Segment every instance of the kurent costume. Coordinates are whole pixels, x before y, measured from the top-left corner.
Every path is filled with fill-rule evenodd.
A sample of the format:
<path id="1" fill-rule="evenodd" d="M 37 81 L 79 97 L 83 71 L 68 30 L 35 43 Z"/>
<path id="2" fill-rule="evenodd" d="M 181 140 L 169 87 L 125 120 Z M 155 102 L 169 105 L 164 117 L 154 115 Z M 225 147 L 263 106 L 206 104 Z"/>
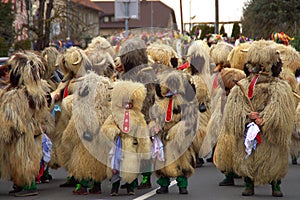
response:
<path id="1" fill-rule="evenodd" d="M 1 178 L 13 181 L 15 185 L 14 190 L 9 193 L 17 196 L 26 196 L 38 194 L 35 180 L 40 168 L 40 163 L 42 156 L 42 125 L 46 125 L 45 129 L 50 131 L 53 127 L 52 119 L 48 107 L 46 96 L 49 91 L 49 85 L 41 79 L 45 71 L 45 66 L 39 57 L 35 53 L 28 51 L 16 53 L 9 59 L 8 64 L 11 69 L 10 74 L 9 85 L 2 90 L 0 95 L 1 101 L 0 108 L 2 112 L 0 116 L 1 127 L 0 142 L 0 159 L 0 172 Z"/>
<path id="2" fill-rule="evenodd" d="M 278 77 L 281 71 L 282 64 L 278 51 L 274 48 L 273 41 L 268 41 L 260 40 L 252 43 L 248 51 L 245 72 L 249 77 L 238 82 L 241 87 L 237 86 L 233 87 L 228 97 L 225 110 L 224 132 L 232 134 L 235 142 L 233 159 L 234 163 L 234 171 L 239 175 L 244 177 L 246 188 L 242 195 L 247 196 L 254 195 L 254 185 L 272 184 L 272 195 L 278 197 L 283 195 L 280 189 L 280 185 L 281 179 L 285 177 L 288 167 L 289 147 L 294 126 L 295 107 L 292 90 L 288 83 Z"/>
<path id="3" fill-rule="evenodd" d="M 61 155 L 65 158 L 63 166 L 68 169 L 69 175 L 75 178 L 79 182 L 76 187 L 73 193 L 79 195 L 84 194 L 88 194 L 87 188 L 89 185 L 90 180 L 94 181 L 89 193 L 101 194 L 101 183 L 106 177 L 106 161 L 104 158 L 108 153 L 105 148 L 105 142 L 99 132 L 100 128 L 106 119 L 111 114 L 110 105 L 110 91 L 111 83 L 109 79 L 105 77 L 99 76 L 91 71 L 88 74 L 76 80 L 75 85 L 75 93 L 73 93 L 73 104 L 72 115 L 66 128 L 63 133 L 61 140 Z"/>
<path id="4" fill-rule="evenodd" d="M 64 74 L 64 77 L 62 81 L 58 86 L 56 90 L 51 93 L 52 101 L 52 107 L 54 107 L 52 113 L 54 116 L 56 124 L 54 134 L 48 135 L 53 143 L 53 150 L 52 157 L 50 165 L 59 167 L 65 165 L 66 160 L 68 160 L 70 155 L 62 154 L 63 150 L 60 149 L 62 144 L 62 139 L 63 133 L 67 126 L 72 115 L 72 110 L 73 94 L 75 90 L 75 83 L 78 78 L 84 76 L 91 68 L 91 64 L 84 52 L 80 49 L 76 47 L 69 47 L 66 51 L 59 59 L 59 65 Z M 62 184 L 61 187 L 68 186 L 73 186 L 76 184 L 73 178 L 71 182 L 67 181 L 66 184 Z"/>
<path id="5" fill-rule="evenodd" d="M 226 134 L 222 128 L 224 117 L 224 108 L 227 102 L 227 98 L 230 93 L 231 89 L 236 85 L 234 81 L 238 81 L 246 77 L 245 73 L 241 70 L 233 68 L 224 68 L 220 73 L 218 81 L 218 85 L 220 85 L 220 90 L 218 94 L 220 100 L 216 106 L 213 113 L 208 125 L 208 134 L 206 138 L 210 139 L 212 147 L 214 144 L 215 146 L 213 157 L 213 161 L 217 168 L 225 175 L 225 179 L 220 182 L 218 186 L 227 186 L 234 185 L 234 179 L 235 175 L 233 169 L 233 161 L 232 159 L 234 151 L 234 138 L 232 134 L 227 133 Z"/>
<path id="6" fill-rule="evenodd" d="M 220 42 L 216 44 L 213 44 L 210 48 L 210 55 L 212 59 L 216 66 L 212 71 L 214 72 L 213 78 L 211 86 L 211 110 L 212 114 L 207 126 L 207 135 L 205 139 L 204 144 L 205 145 L 209 144 L 212 152 L 211 157 L 206 160 L 209 162 L 213 162 L 213 159 L 215 151 L 216 143 L 219 137 L 222 124 L 223 116 L 224 105 L 226 104 L 226 99 L 232 85 L 232 81 L 233 77 L 240 77 L 234 74 L 239 71 L 233 70 L 226 70 L 230 68 L 230 64 L 228 60 L 228 56 L 233 49 L 232 45 L 225 42 Z M 225 87 L 223 80 L 225 74 L 231 75 L 227 77 L 230 79 L 226 82 L 231 84 Z M 210 149 L 204 146 L 203 146 L 203 149 Z M 205 156 L 207 152 L 203 152 Z M 226 71 L 222 73 L 223 69 Z"/>
<path id="7" fill-rule="evenodd" d="M 157 194 L 168 193 L 168 187 L 170 183 L 170 178 L 176 178 L 178 185 L 180 194 L 187 194 L 188 178 L 193 175 L 196 162 L 194 149 L 192 143 L 198 129 L 199 106 L 195 96 L 195 87 L 191 85 L 185 77 L 180 72 L 171 70 L 162 73 L 158 75 L 159 83 L 156 88 L 156 98 L 155 103 L 151 109 L 150 113 L 151 121 L 149 124 L 150 131 L 153 136 L 153 157 L 155 158 L 154 165 L 155 174 L 159 178 L 157 182 L 161 187 L 156 192 Z"/>
<path id="8" fill-rule="evenodd" d="M 99 75 L 102 75 L 108 77 L 112 77 L 114 74 L 114 69 L 115 65 L 114 63 L 115 51 L 113 47 L 111 45 L 104 37 L 99 36 L 92 39 L 91 43 L 89 43 L 87 48 L 84 51 L 87 56 L 91 62 L 92 64 L 92 71 L 93 71 Z"/>
<path id="9" fill-rule="evenodd" d="M 208 150 L 204 150 L 203 147 L 208 145 L 203 145 L 207 131 L 207 125 L 209 120 L 211 116 L 210 103 L 211 99 L 210 98 L 210 90 L 212 77 L 210 73 L 210 65 L 209 48 L 205 42 L 199 40 L 196 41 L 189 47 L 188 52 L 187 61 L 189 66 L 185 71 L 192 76 L 186 78 L 195 86 L 196 92 L 196 98 L 198 102 L 199 106 L 199 128 L 196 136 L 193 142 L 194 149 L 196 154 L 197 163 L 197 167 L 202 166 L 204 159 L 199 157 L 203 157 L 203 152 L 208 151 L 209 153 L 211 149 L 209 146 Z"/>
<path id="10" fill-rule="evenodd" d="M 112 93 L 112 113 L 105 121 L 101 128 L 101 133 L 106 139 L 110 149 L 109 156 L 107 164 L 108 164 L 107 174 L 112 183 L 111 195 L 114 196 L 118 195 L 118 190 L 120 185 L 120 181 L 126 182 L 127 192 L 129 195 L 133 195 L 137 182 L 137 178 L 140 171 L 140 163 L 142 159 L 150 159 L 151 153 L 151 142 L 147 125 L 142 112 L 141 112 L 144 100 L 146 96 L 146 89 L 143 84 L 129 81 L 119 81 L 115 83 Z"/>
<path id="11" fill-rule="evenodd" d="M 155 89 L 156 77 L 155 73 L 159 72 L 148 65 L 148 61 L 149 62 L 144 41 L 138 38 L 133 38 L 127 40 L 122 47 L 120 51 L 120 63 L 123 68 L 122 76 L 121 74 L 120 79 L 125 80 L 130 80 L 136 82 L 142 83 L 146 88 L 147 92 L 146 97 L 143 103 L 142 112 L 147 124 L 150 122 L 149 111 L 150 107 L 154 104 L 155 94 Z M 143 178 L 141 183 L 136 187 L 139 189 L 151 188 L 152 161 L 149 159 L 141 161 L 141 170 Z M 126 185 L 122 185 L 121 188 L 126 188 Z M 170 58 L 168 56 L 169 60 L 170 62 Z"/>

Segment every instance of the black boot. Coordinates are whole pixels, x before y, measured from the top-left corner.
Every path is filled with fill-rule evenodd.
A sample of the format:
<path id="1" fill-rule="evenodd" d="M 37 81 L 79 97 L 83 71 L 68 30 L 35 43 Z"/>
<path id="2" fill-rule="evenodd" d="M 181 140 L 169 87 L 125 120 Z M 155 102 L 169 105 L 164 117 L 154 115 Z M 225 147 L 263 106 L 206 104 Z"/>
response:
<path id="1" fill-rule="evenodd" d="M 13 186 L 13 190 L 9 191 L 9 195 L 15 195 L 15 193 L 17 193 L 23 190 L 23 188 L 18 186 L 15 184 Z"/>
<path id="2" fill-rule="evenodd" d="M 140 185 L 137 186 L 138 189 L 147 189 L 152 187 L 151 184 L 151 177 L 146 175 L 142 177 L 144 178 L 143 179 Z"/>
<path id="3" fill-rule="evenodd" d="M 113 196 L 117 196 L 118 194 L 118 192 L 120 184 L 120 180 L 115 182 L 112 184 L 111 194 L 109 195 Z"/>
<path id="4" fill-rule="evenodd" d="M 292 158 L 292 163 L 293 165 L 297 165 L 297 157 L 293 155 L 291 156 Z"/>
<path id="5" fill-rule="evenodd" d="M 127 194 L 130 195 L 134 195 L 135 194 L 134 191 L 134 184 L 133 186 L 134 183 L 130 184 L 127 184 Z"/>
<path id="6" fill-rule="evenodd" d="M 203 158 L 199 158 L 197 155 L 196 160 L 196 168 L 202 167 L 205 162 Z"/>
<path id="7" fill-rule="evenodd" d="M 242 196 L 250 196 L 254 195 L 254 183 L 249 177 L 245 177 L 244 182 L 245 180 L 245 189 L 242 193 Z"/>
<path id="8" fill-rule="evenodd" d="M 59 186 L 61 187 L 76 187 L 76 184 L 78 184 L 78 180 L 77 182 L 73 176 L 72 177 L 68 177 L 67 181 L 64 183 Z"/>
<path id="9" fill-rule="evenodd" d="M 234 173 L 230 172 L 229 173 L 225 173 L 225 179 L 219 183 L 219 186 L 234 186 Z"/>
<path id="10" fill-rule="evenodd" d="M 161 186 L 160 188 L 156 190 L 156 194 L 165 194 L 169 192 L 168 189 L 168 187 L 166 186 Z"/>
<path id="11" fill-rule="evenodd" d="M 89 189 L 89 193 L 94 194 L 101 194 L 102 193 L 101 190 L 101 182 L 93 182 L 93 185 L 91 189 Z"/>
<path id="12" fill-rule="evenodd" d="M 283 193 L 281 191 L 280 187 L 281 181 L 272 181 L 271 186 L 272 184 L 272 196 L 277 197 L 283 197 Z"/>
<path id="13" fill-rule="evenodd" d="M 183 188 L 179 188 L 179 194 L 188 194 L 188 191 L 186 187 L 181 187 Z"/>

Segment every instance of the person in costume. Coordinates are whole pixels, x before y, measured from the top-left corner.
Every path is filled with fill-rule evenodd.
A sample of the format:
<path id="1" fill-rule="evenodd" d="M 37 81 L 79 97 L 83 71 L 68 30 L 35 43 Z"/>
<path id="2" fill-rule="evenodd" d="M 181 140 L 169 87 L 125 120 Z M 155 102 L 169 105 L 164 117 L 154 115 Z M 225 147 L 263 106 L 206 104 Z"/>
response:
<path id="1" fill-rule="evenodd" d="M 150 107 L 154 104 L 155 90 L 156 76 L 152 67 L 147 63 L 149 62 L 145 44 L 144 41 L 138 38 L 131 38 L 124 43 L 120 51 L 120 56 L 119 63 L 117 66 L 122 65 L 122 71 L 120 74 L 120 80 L 129 80 L 139 82 L 145 85 L 147 91 L 147 95 L 143 103 L 142 114 L 143 112 L 147 125 L 150 121 L 149 112 Z M 144 189 L 153 187 L 151 186 L 152 163 L 151 159 L 147 159 L 142 161 L 142 168 L 141 172 L 143 177 L 141 183 L 136 187 L 139 189 Z M 121 188 L 127 188 L 127 185 L 122 185 Z"/>
<path id="2" fill-rule="evenodd" d="M 279 53 L 271 41 L 260 40 L 253 42 L 248 50 L 245 68 L 246 78 L 239 81 L 237 86 L 233 87 L 228 97 L 224 114 L 224 127 L 225 132 L 233 134 L 234 142 L 233 168 L 236 173 L 244 178 L 245 184 L 245 189 L 242 193 L 243 196 L 250 196 L 254 195 L 254 186 L 257 185 L 271 184 L 272 192 L 272 196 L 279 197 L 283 196 L 280 187 L 281 181 L 287 173 L 288 168 L 289 148 L 292 133 L 294 128 L 295 106 L 292 90 L 288 83 L 278 77 L 281 72 L 282 64 Z"/>
<path id="3" fill-rule="evenodd" d="M 187 61 L 187 68 L 183 70 L 192 76 L 187 76 L 190 82 L 194 84 L 196 89 L 196 97 L 198 101 L 200 114 L 199 115 L 199 131 L 198 131 L 193 144 L 196 155 L 197 167 L 201 167 L 205 163 L 204 159 L 199 157 L 199 155 L 206 154 L 203 148 L 203 142 L 207 132 L 207 125 L 209 120 L 211 116 L 210 105 L 210 92 L 209 87 L 212 77 L 210 74 L 210 64 L 209 49 L 206 43 L 202 41 L 196 41 L 191 44 L 188 50 Z M 210 151 L 210 147 L 206 150 Z M 180 69 L 182 67 L 177 67 Z"/>
<path id="4" fill-rule="evenodd" d="M 164 194 L 169 192 L 168 187 L 169 187 L 171 178 L 176 178 L 180 194 L 188 194 L 188 178 L 193 175 L 196 164 L 195 152 L 192 144 L 198 130 L 199 106 L 195 96 L 195 86 L 189 83 L 185 76 L 180 72 L 169 69 L 158 75 L 159 83 L 156 87 L 156 96 L 155 103 L 150 111 L 151 121 L 148 126 L 153 139 L 152 156 L 154 159 L 154 167 L 155 173 L 158 178 L 157 183 L 161 186 L 156 191 L 157 194 Z"/>
<path id="5" fill-rule="evenodd" d="M 100 76 L 92 72 L 88 72 L 86 75 L 78 79 L 75 84 L 75 91 L 73 94 L 73 104 L 72 115 L 68 124 L 62 135 L 61 141 L 62 145 L 60 149 L 63 158 L 65 158 L 63 166 L 68 169 L 69 176 L 74 177 L 77 182 L 73 194 L 78 195 L 97 194 L 101 194 L 101 182 L 106 179 L 106 161 L 105 157 L 108 153 L 105 148 L 105 141 L 102 140 L 99 130 L 106 119 L 111 113 L 110 104 L 110 93 L 111 81 L 106 77 Z M 88 191 L 90 181 L 92 183 L 90 191 Z"/>
<path id="6" fill-rule="evenodd" d="M 213 51 L 212 55 L 218 66 L 220 66 L 220 71 L 216 75 L 213 84 L 213 90 L 214 94 L 213 101 L 213 108 L 214 110 L 211 118 L 208 124 L 208 136 L 210 136 L 206 138 L 211 138 L 211 144 L 215 145 L 213 149 L 212 155 L 212 159 L 217 168 L 224 174 L 225 178 L 220 182 L 219 181 L 219 186 L 234 186 L 234 178 L 238 177 L 235 173 L 233 169 L 233 162 L 232 158 L 234 153 L 233 148 L 234 142 L 233 135 L 229 133 L 224 132 L 222 128 L 224 117 L 224 108 L 227 102 L 227 98 L 231 90 L 235 85 L 234 81 L 238 81 L 246 77 L 244 71 L 239 69 L 243 69 L 245 60 L 245 56 L 248 54 L 243 50 L 249 46 L 245 45 L 241 45 L 231 48 L 233 46 L 220 43 L 216 45 L 217 51 Z M 224 64 L 226 63 L 225 67 L 222 66 L 222 62 Z M 235 53 L 238 49 L 239 53 Z"/>
<path id="7" fill-rule="evenodd" d="M 137 177 L 141 170 L 141 160 L 148 159 L 149 161 L 151 154 L 151 142 L 146 121 L 142 112 L 143 103 L 147 94 L 145 86 L 141 83 L 129 81 L 117 81 L 114 86 L 112 92 L 112 106 L 111 104 L 112 113 L 105 121 L 101 128 L 101 133 L 106 140 L 110 150 L 108 161 L 107 175 L 111 182 L 112 183 L 111 196 L 116 196 L 119 192 L 119 188 L 121 181 L 126 182 L 127 195 L 133 195 L 135 187 L 137 186 Z"/>
<path id="8" fill-rule="evenodd" d="M 63 133 L 67 126 L 72 115 L 72 110 L 73 94 L 75 90 L 75 84 L 77 79 L 85 75 L 87 71 L 91 69 L 91 64 L 84 52 L 80 48 L 76 47 L 69 47 L 64 54 L 59 57 L 57 63 L 62 71 L 64 75 L 64 77 L 60 83 L 55 91 L 51 92 L 52 101 L 51 108 L 54 108 L 52 112 L 54 118 L 56 123 L 55 128 L 54 134 L 48 135 L 53 143 L 53 152 L 51 162 L 50 162 L 52 166 L 60 167 L 64 165 L 66 161 L 69 157 L 61 156 L 62 139 Z M 62 187 L 72 187 L 76 186 L 77 182 L 73 177 L 67 177 L 67 181 L 59 186 Z"/>
<path id="9" fill-rule="evenodd" d="M 0 175 L 2 179 L 11 180 L 14 184 L 14 190 L 10 191 L 9 194 L 19 197 L 37 195 L 38 193 L 35 178 L 39 171 L 40 167 L 40 161 L 42 157 L 42 124 L 46 125 L 46 130 L 53 128 L 53 121 L 50 113 L 48 109 L 48 105 L 46 95 L 50 91 L 47 83 L 42 80 L 46 69 L 44 64 L 38 55 L 30 51 L 16 52 L 9 60 L 8 63 L 10 69 L 9 78 L 9 85 L 2 90 L 0 95 L 1 101 L 0 107 L 3 112 L 0 117 L 1 126 L 0 147 L 1 147 L 0 154 Z"/>

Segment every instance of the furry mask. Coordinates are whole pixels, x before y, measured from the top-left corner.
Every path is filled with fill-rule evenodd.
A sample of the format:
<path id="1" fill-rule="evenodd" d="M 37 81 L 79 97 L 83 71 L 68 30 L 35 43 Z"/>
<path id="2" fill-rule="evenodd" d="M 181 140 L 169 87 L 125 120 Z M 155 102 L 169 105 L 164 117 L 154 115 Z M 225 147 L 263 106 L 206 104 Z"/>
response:
<path id="1" fill-rule="evenodd" d="M 252 43 L 248 50 L 246 61 L 244 68 L 246 75 L 249 75 L 250 73 L 257 74 L 263 74 L 269 76 L 278 77 L 280 73 L 282 70 L 282 62 L 280 58 L 280 54 L 276 47 L 276 46 L 273 41 L 269 41 L 261 40 L 260 41 L 256 41 Z"/>
<path id="2" fill-rule="evenodd" d="M 156 85 L 156 93 L 159 98 L 166 98 L 164 97 L 170 98 L 174 96 L 174 95 L 178 95 L 182 97 L 185 101 L 192 101 L 195 97 L 195 85 L 190 83 L 184 76 L 183 74 L 177 71 L 169 71 L 166 73 L 164 73 L 160 75 L 159 76 L 160 85 Z"/>
<path id="3" fill-rule="evenodd" d="M 22 85 L 28 85 L 33 84 L 38 82 L 45 73 L 46 69 L 43 62 L 42 61 L 37 55 L 32 52 L 28 51 L 24 51 L 26 52 L 19 52 L 15 54 L 9 59 L 8 64 L 9 65 L 11 69 L 10 74 L 10 82 L 13 87 L 19 86 Z"/>
<path id="4" fill-rule="evenodd" d="M 123 66 L 125 72 L 127 72 L 133 68 L 140 65 L 147 64 L 148 62 L 148 57 L 146 51 L 146 46 L 143 40 L 142 40 L 138 38 L 134 38 L 127 40 L 122 47 L 120 54 L 121 62 Z"/>
<path id="5" fill-rule="evenodd" d="M 71 47 L 65 52 L 63 61 L 67 70 L 72 74 L 76 76 L 83 76 L 89 70 L 91 70 L 92 66 L 90 61 L 84 52 L 84 51 L 79 48 L 75 47 Z"/>

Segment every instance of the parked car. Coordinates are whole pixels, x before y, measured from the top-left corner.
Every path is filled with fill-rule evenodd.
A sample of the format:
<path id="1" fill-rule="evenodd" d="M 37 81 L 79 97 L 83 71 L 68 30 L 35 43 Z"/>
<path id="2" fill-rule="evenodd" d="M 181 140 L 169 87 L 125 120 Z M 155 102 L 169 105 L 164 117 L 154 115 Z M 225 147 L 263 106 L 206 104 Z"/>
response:
<path id="1" fill-rule="evenodd" d="M 10 57 L 0 57 L 0 66 L 4 65 L 7 61 L 9 58 Z"/>

